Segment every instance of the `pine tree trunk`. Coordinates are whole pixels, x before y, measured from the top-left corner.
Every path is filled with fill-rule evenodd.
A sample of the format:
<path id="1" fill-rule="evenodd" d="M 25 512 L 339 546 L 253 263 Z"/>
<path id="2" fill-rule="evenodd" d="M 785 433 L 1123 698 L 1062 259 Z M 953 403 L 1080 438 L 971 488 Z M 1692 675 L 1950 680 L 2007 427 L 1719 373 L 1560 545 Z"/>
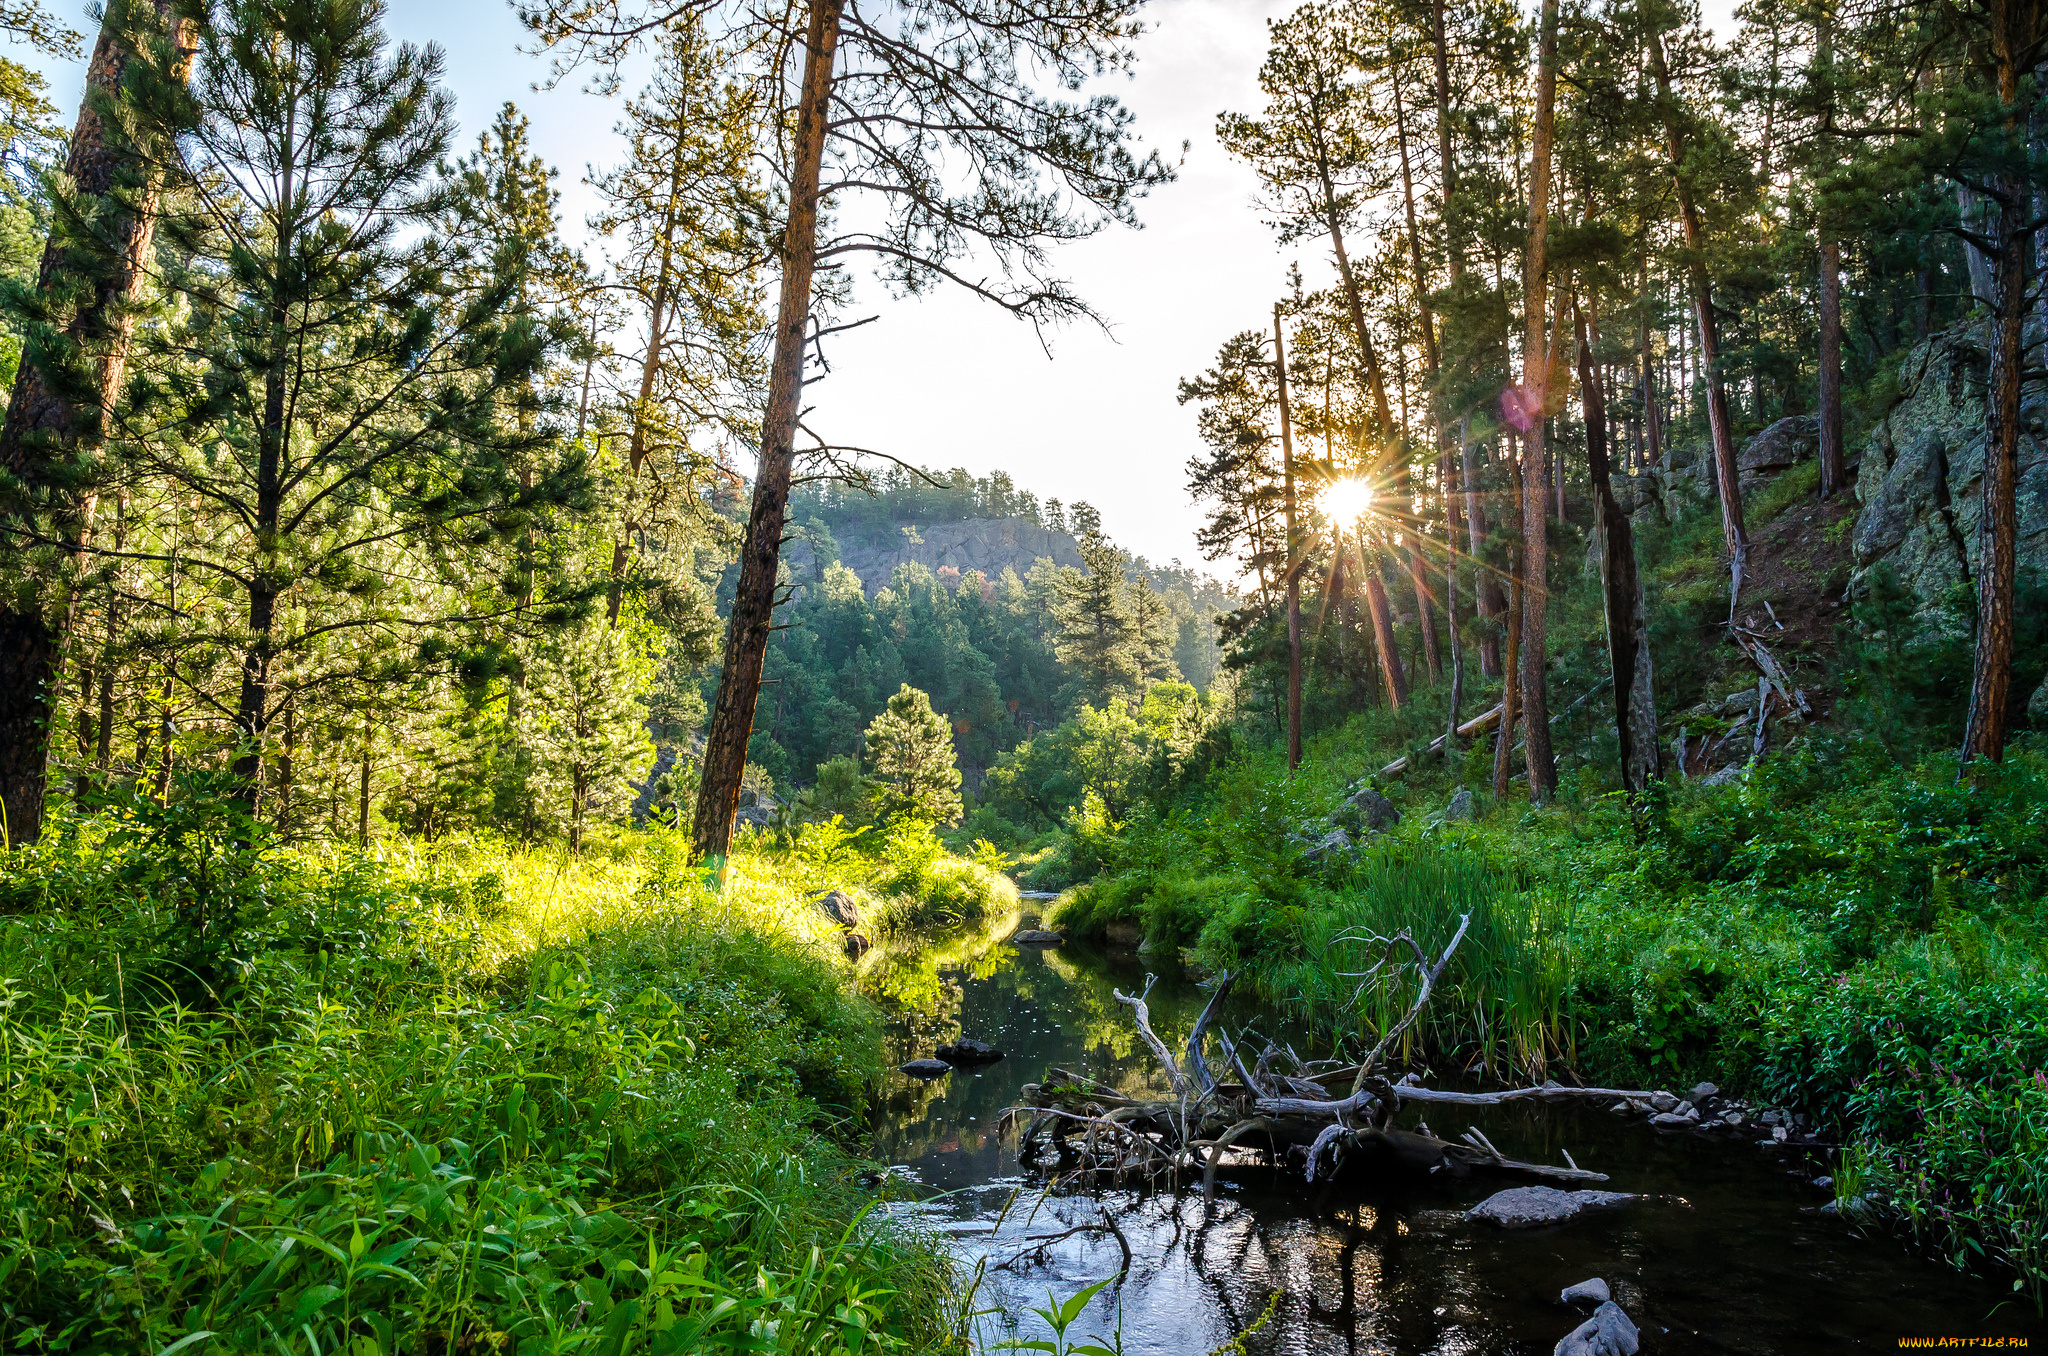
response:
<path id="1" fill-rule="evenodd" d="M 1831 497 L 1846 488 L 1841 377 L 1841 345 L 1842 341 L 1840 243 L 1830 235 L 1825 235 L 1820 246 L 1820 303 L 1818 357 L 1818 399 L 1820 490 L 1822 498 Z"/>
<path id="2" fill-rule="evenodd" d="M 1278 401 L 1282 451 L 1286 546 L 1284 561 L 1286 584 L 1286 630 L 1288 653 L 1287 702 L 1287 754 L 1289 771 L 1297 768 L 1301 760 L 1302 650 L 1299 570 L 1295 559 L 1297 538 L 1295 477 L 1291 443 L 1291 414 L 1288 401 L 1287 373 L 1280 305 L 1275 304 L 1273 314 Z"/>
<path id="3" fill-rule="evenodd" d="M 359 847 L 366 848 L 369 840 L 370 812 L 370 797 L 372 762 L 372 730 L 366 723 L 363 735 L 364 742 L 360 759 L 358 811 L 358 837 Z"/>
<path id="4" fill-rule="evenodd" d="M 1706 266 L 1703 227 L 1689 176 L 1684 169 L 1685 146 L 1661 37 L 1653 32 L 1648 43 L 1651 67 L 1663 113 L 1667 153 L 1670 158 L 1687 256 L 1686 264 L 1698 334 L 1697 371 L 1705 380 L 1707 407 L 1724 532 L 1724 544 L 1731 558 L 1730 619 L 1734 617 L 1747 566 L 1747 541 L 1729 411 L 1720 368 L 1718 327 L 1713 307 L 1712 289 Z"/>
<path id="5" fill-rule="evenodd" d="M 1475 446 L 1468 438 L 1461 446 L 1459 471 L 1464 498 L 1469 553 L 1474 568 L 1476 612 L 1480 618 L 1490 621 L 1500 618 L 1507 605 L 1498 577 L 1486 560 L 1486 540 L 1489 534 L 1489 525 L 1482 498 Z M 1486 627 L 1479 644 L 1481 675 L 1492 678 L 1502 674 L 1500 638 L 1494 627 Z"/>
<path id="6" fill-rule="evenodd" d="M 253 528 L 259 551 L 275 553 L 279 548 L 283 492 L 283 460 L 289 444 L 287 393 L 294 369 L 290 314 L 290 293 L 296 232 L 296 158 L 307 130 L 298 127 L 295 110 L 288 115 L 280 141 L 279 159 L 283 167 L 274 227 L 268 367 L 263 376 L 264 406 L 259 438 Z M 269 699 L 274 661 L 277 591 L 270 582 L 271 573 L 261 561 L 249 572 L 247 590 L 250 643 L 244 653 L 236 725 L 239 747 L 233 766 L 236 797 L 253 822 L 259 812 L 263 761 L 271 709 Z"/>
<path id="7" fill-rule="evenodd" d="M 1523 716 L 1531 803 L 1545 805 L 1554 795 L 1557 777 L 1548 732 L 1546 615 L 1547 609 L 1546 419 L 1555 364 L 1551 341 L 1546 340 L 1547 298 L 1547 239 L 1556 78 L 1557 0 L 1543 0 L 1538 60 L 1537 99 L 1532 135 L 1529 189 L 1529 222 L 1525 261 L 1524 407 L 1530 413 L 1523 454 L 1522 533 L 1522 621 L 1519 639 L 1519 698 Z"/>
<path id="8" fill-rule="evenodd" d="M 1391 711 L 1398 712 L 1407 701 L 1409 689 L 1393 630 L 1389 601 L 1380 572 L 1371 556 L 1371 548 L 1362 532 L 1359 539 L 1361 572 L 1364 576 L 1376 650 L 1379 658 L 1384 691 Z"/>
<path id="9" fill-rule="evenodd" d="M 1988 433 L 1983 474 L 1977 579 L 1978 623 L 1974 649 L 1972 691 L 1962 751 L 1963 761 L 2003 759 L 2012 672 L 2015 610 L 2017 453 L 2024 354 L 2023 334 L 2027 286 L 2025 214 L 2028 186 L 2015 175 L 2000 173 L 1992 186 L 1997 210 L 1993 280 L 1994 320 L 1986 395 Z M 2014 0 L 1993 0 L 1988 7 L 1991 46 L 2001 104 L 2010 109 L 2019 95 L 2020 53 L 2034 49 L 2039 37 L 2039 6 Z"/>
<path id="10" fill-rule="evenodd" d="M 624 577 L 639 524 L 634 506 L 638 488 L 638 479 L 648 453 L 646 431 L 664 347 L 669 310 L 674 234 L 677 224 L 675 197 L 679 194 L 683 163 L 679 156 L 671 178 L 669 202 L 664 215 L 657 278 L 649 312 L 649 331 L 628 445 L 627 505 L 610 564 L 611 585 L 607 597 L 607 622 L 616 626 L 624 592 Z"/>
<path id="11" fill-rule="evenodd" d="M 1612 675 L 1623 784 L 1628 791 L 1639 792 L 1660 774 L 1660 755 L 1642 584 L 1636 563 L 1631 524 L 1612 492 L 1607 416 L 1602 388 L 1594 378 L 1590 355 L 1596 332 L 1581 312 L 1575 320 L 1580 353 L 1580 386 L 1594 504 L 1596 537 L 1599 546 L 1603 601 Z"/>
<path id="12" fill-rule="evenodd" d="M 1492 786 L 1496 800 L 1506 799 L 1511 783 L 1513 741 L 1517 722 L 1522 718 L 1520 698 L 1520 662 L 1521 621 L 1525 594 L 1520 561 L 1511 547 L 1509 565 L 1511 585 L 1508 602 L 1505 662 L 1503 668 L 1503 714 L 1495 747 Z M 1519 511 L 1520 492 L 1517 488 L 1515 495 Z"/>
<path id="13" fill-rule="evenodd" d="M 37 288 L 44 294 L 73 286 L 80 275 L 90 278 L 92 292 L 76 310 L 61 339 L 93 364 L 97 406 L 75 406 L 66 401 L 46 364 L 63 360 L 28 338 L 0 435 L 0 466 L 31 495 L 52 494 L 60 504 L 58 530 L 76 551 L 88 544 L 96 498 L 70 482 L 63 460 L 96 447 L 103 435 L 104 418 L 123 384 L 133 318 L 124 304 L 140 290 L 151 249 L 161 184 L 153 174 L 138 185 L 127 185 L 122 209 L 111 213 L 102 228 L 117 262 L 111 269 L 74 257 L 53 234 L 42 259 Z M 48 723 L 60 700 L 63 657 L 72 608 L 66 599 L 50 612 L 10 591 L 0 597 L 0 828 L 8 845 L 34 842 L 41 833 L 48 759 Z M 117 97 L 135 55 L 115 39 L 135 2 L 148 4 L 158 31 L 175 31 L 177 73 L 190 67 L 194 31 L 170 0 L 117 0 L 106 15 L 86 74 L 85 89 L 64 172 L 81 199 L 105 198 L 135 173 L 134 161 L 110 135 L 99 102 Z M 30 448 L 30 435 L 40 435 L 56 445 Z"/>
<path id="14" fill-rule="evenodd" d="M 811 0 L 787 225 L 782 242 L 783 271 L 761 451 L 737 587 L 729 617 L 722 672 L 707 734 L 693 826 L 693 845 L 708 859 L 714 859 L 723 878 L 772 622 L 780 548 L 792 479 L 813 273 L 816 265 L 819 187 L 843 0 Z"/>
<path id="15" fill-rule="evenodd" d="M 1360 349 L 1363 372 L 1372 399 L 1375 431 L 1382 443 L 1381 452 L 1394 431 L 1394 422 L 1385 387 L 1383 371 L 1365 319 L 1361 291 L 1348 255 L 1338 214 L 1339 197 L 1326 164 L 1319 166 L 1326 223 L 1347 307 Z"/>

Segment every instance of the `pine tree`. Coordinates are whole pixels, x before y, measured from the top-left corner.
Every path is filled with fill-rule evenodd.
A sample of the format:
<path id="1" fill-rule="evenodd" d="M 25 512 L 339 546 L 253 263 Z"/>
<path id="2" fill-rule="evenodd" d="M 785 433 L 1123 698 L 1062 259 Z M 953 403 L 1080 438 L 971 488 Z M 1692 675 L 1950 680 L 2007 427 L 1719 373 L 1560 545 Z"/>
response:
<path id="1" fill-rule="evenodd" d="M 542 797 L 566 823 L 572 852 L 580 852 L 588 819 L 629 801 L 629 778 L 644 774 L 653 761 L 653 749 L 644 729 L 645 709 L 639 699 L 652 675 L 652 665 L 636 659 L 628 631 L 587 621 L 564 629 L 536 647 L 531 680 L 535 719 L 528 741 Z"/>
<path id="2" fill-rule="evenodd" d="M 165 226 L 178 247 L 164 283 L 183 308 L 180 323 L 152 336 L 127 420 L 135 466 L 172 495 L 204 502 L 215 516 L 210 535 L 182 544 L 184 567 L 241 596 L 240 616 L 217 619 L 240 670 L 239 694 L 228 708 L 241 744 L 234 771 L 246 804 L 256 806 L 281 693 L 374 681 L 436 656 L 436 631 L 515 612 L 519 585 L 474 571 L 473 545 L 512 539 L 541 507 L 587 501 L 582 462 L 571 454 L 543 464 L 557 437 L 537 402 L 549 349 L 564 339 L 524 298 L 531 241 L 515 237 L 473 242 L 435 231 L 456 191 L 435 173 L 447 153 L 454 122 L 437 49 L 387 48 L 374 0 L 225 0 L 204 13 L 191 95 L 169 78 L 154 83 L 143 116 L 180 132 L 181 166 L 203 185 Z"/>
<path id="3" fill-rule="evenodd" d="M 880 823 L 911 818 L 935 825 L 957 823 L 962 813 L 959 773 L 949 721 L 932 709 L 928 695 L 905 684 L 889 699 L 885 710 L 870 723 L 865 733 L 870 792 Z"/>

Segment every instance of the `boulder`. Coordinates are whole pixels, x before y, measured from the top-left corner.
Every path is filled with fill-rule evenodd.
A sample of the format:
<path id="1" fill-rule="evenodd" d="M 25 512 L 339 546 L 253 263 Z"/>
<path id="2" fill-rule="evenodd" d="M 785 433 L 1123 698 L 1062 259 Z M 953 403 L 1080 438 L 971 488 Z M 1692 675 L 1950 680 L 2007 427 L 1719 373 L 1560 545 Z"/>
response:
<path id="1" fill-rule="evenodd" d="M 1060 932 L 1048 930 L 1025 929 L 1017 932 L 1009 939 L 1012 943 L 1031 945 L 1058 945 L 1063 943 L 1066 937 Z"/>
<path id="2" fill-rule="evenodd" d="M 1649 1118 L 1649 1124 L 1656 1128 L 1669 1130 L 1690 1129 L 1695 1127 L 1699 1120 L 1696 1112 L 1684 1114 L 1673 1112 L 1656 1114 Z"/>
<path id="3" fill-rule="evenodd" d="M 901 1071 L 915 1078 L 929 1080 L 949 1074 L 952 1070 L 952 1066 L 939 1059 L 922 1058 L 910 1061 L 900 1067 Z"/>
<path id="4" fill-rule="evenodd" d="M 842 943 L 845 954 L 850 961 L 859 961 L 871 948 L 872 944 L 869 939 L 860 933 L 850 931 L 843 934 Z"/>
<path id="5" fill-rule="evenodd" d="M 774 810 L 765 806 L 754 805 L 739 808 L 735 816 L 736 824 L 757 828 L 767 828 L 773 825 L 775 817 Z"/>
<path id="6" fill-rule="evenodd" d="M 1746 764 L 1736 761 L 1700 779 L 1700 785 L 1708 787 L 1717 787 L 1729 785 L 1739 781 L 1746 769 Z"/>
<path id="7" fill-rule="evenodd" d="M 937 1058 L 953 1065 L 975 1065 L 995 1062 L 1004 1058 L 1003 1052 L 984 1042 L 967 1038 L 963 1038 L 955 1043 L 939 1046 L 935 1052 Z"/>
<path id="8" fill-rule="evenodd" d="M 857 902 L 845 892 L 836 890 L 817 897 L 815 901 L 822 912 L 838 926 L 849 929 L 857 929 L 861 925 Z"/>
<path id="9" fill-rule="evenodd" d="M 1399 822 L 1401 816 L 1397 807 L 1385 796 L 1369 786 L 1360 789 L 1348 798 L 1347 803 L 1356 809 L 1365 827 L 1374 832 L 1382 831 Z"/>
<path id="10" fill-rule="evenodd" d="M 1545 1186 L 1510 1188 L 1497 1193 L 1466 1213 L 1468 1219 L 1506 1229 L 1525 1229 L 1563 1223 L 1585 1214 L 1610 1211 L 1639 1198 L 1631 1194 L 1588 1190 L 1569 1192 Z"/>
<path id="11" fill-rule="evenodd" d="M 1654 1091 L 1648 1099 L 1653 1110 L 1659 1112 L 1670 1112 L 1676 1110 L 1680 1100 L 1673 1094 L 1667 1091 Z"/>
<path id="12" fill-rule="evenodd" d="M 1783 418 L 1758 433 L 1737 455 L 1738 472 L 1744 476 L 1776 474 L 1818 453 L 1819 422 L 1817 417 L 1803 415 Z"/>
<path id="13" fill-rule="evenodd" d="M 1469 822 L 1474 818 L 1475 810 L 1474 798 L 1468 788 L 1459 787 L 1445 807 L 1442 818 L 1446 821 L 1459 822 Z"/>
<path id="14" fill-rule="evenodd" d="M 1639 1350 L 1640 1340 L 1637 1328 L 1622 1309 L 1610 1300 L 1601 1304 L 1588 1319 L 1558 1342 L 1552 1356 L 1634 1356 Z"/>
<path id="15" fill-rule="evenodd" d="M 1702 1103 L 1717 1096 L 1719 1092 L 1718 1087 L 1712 1083 L 1702 1082 L 1694 1087 L 1691 1092 L 1691 1099 L 1695 1104 Z"/>
<path id="16" fill-rule="evenodd" d="M 1559 1302 L 1568 1306 L 1596 1306 L 1611 1300 L 1609 1285 L 1602 1278 L 1593 1278 L 1569 1286 L 1561 1292 Z"/>
<path id="17" fill-rule="evenodd" d="M 2038 725 L 2044 723 L 2044 718 L 2048 718 L 2048 679 L 2044 679 L 2043 683 L 2037 688 L 2028 701 L 2026 709 L 2030 720 Z"/>
<path id="18" fill-rule="evenodd" d="M 1303 861 L 1317 861 L 1349 850 L 1353 845 L 1353 841 L 1349 834 L 1340 826 L 1332 829 L 1307 850 L 1303 855 Z"/>

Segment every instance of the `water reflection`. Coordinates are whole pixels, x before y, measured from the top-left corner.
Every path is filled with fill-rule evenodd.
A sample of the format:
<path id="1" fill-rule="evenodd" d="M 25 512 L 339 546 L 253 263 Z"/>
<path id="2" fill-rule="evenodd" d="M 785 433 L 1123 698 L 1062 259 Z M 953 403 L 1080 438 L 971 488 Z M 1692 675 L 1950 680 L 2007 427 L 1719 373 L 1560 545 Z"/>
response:
<path id="1" fill-rule="evenodd" d="M 1135 1253 L 1129 1278 L 1097 1297 L 1077 1331 L 1107 1333 L 1120 1322 L 1127 1351 L 1198 1356 L 1228 1341 L 1280 1294 L 1272 1320 L 1246 1342 L 1251 1353 L 1547 1353 L 1576 1319 L 1554 1303 L 1563 1286 L 1599 1274 L 1644 1330 L 1646 1352 L 1777 1355 L 1897 1348 L 1900 1335 L 2029 1334 L 2042 1328 L 1997 1288 L 1914 1258 L 1892 1240 L 1859 1238 L 1814 1211 L 1822 1200 L 1784 1160 L 1750 1146 L 1663 1137 L 1588 1108 L 1431 1109 L 1433 1130 L 1447 1139 L 1475 1123 L 1511 1157 L 1559 1162 L 1563 1151 L 1613 1177 L 1612 1189 L 1685 1197 L 1558 1229 L 1522 1234 L 1479 1233 L 1461 1211 L 1505 1184 L 1497 1179 L 1368 1181 L 1348 1176 L 1310 1188 L 1289 1172 L 1248 1164 L 1220 1174 L 1218 1200 L 1205 1208 L 1198 1191 L 1046 1192 L 996 1136 L 997 1116 L 1054 1064 L 1143 1097 L 1166 1088 L 1110 991 L 1144 983 L 1140 962 L 1072 946 L 1048 952 L 1004 945 L 1014 919 L 980 934 L 876 958 L 865 972 L 878 995 L 917 994 L 929 1003 L 894 1027 L 896 1063 L 962 1035 L 994 1042 L 1008 1058 L 927 1084 L 893 1075 L 874 1144 L 877 1157 L 897 1166 L 902 1208 L 952 1236 L 968 1265 L 1016 1260 L 983 1281 L 984 1347 L 1009 1337 L 1043 1335 L 1029 1308 L 1116 1272 L 1121 1254 L 1113 1237 L 1083 1234 L 1030 1251 L 1033 1238 L 1089 1222 L 1107 1204 Z M 1149 998 L 1157 1029 L 1176 1050 L 1206 996 L 1182 975 L 1165 975 Z M 1241 1005 L 1228 1022 L 1298 1039 L 1270 1014 Z"/>

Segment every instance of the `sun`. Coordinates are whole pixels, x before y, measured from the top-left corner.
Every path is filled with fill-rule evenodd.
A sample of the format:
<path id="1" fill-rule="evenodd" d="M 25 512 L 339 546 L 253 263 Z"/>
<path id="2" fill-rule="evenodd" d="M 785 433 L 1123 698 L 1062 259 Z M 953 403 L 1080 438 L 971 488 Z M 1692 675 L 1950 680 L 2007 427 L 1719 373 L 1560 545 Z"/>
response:
<path id="1" fill-rule="evenodd" d="M 1339 527 L 1347 526 L 1371 512 L 1373 500 L 1373 489 L 1365 479 L 1353 477 L 1332 482 L 1325 488 L 1322 498 L 1323 511 L 1330 520 Z"/>

